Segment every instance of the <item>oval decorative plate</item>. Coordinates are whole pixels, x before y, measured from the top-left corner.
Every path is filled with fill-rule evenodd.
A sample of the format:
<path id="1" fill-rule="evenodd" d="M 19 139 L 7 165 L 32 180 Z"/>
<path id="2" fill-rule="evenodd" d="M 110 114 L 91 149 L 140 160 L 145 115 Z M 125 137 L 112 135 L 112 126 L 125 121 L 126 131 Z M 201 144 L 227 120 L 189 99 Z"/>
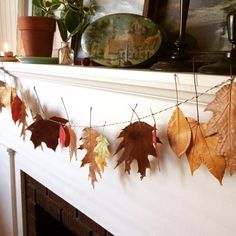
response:
<path id="1" fill-rule="evenodd" d="M 128 67 L 140 64 L 151 58 L 159 49 L 162 41 L 162 35 L 160 29 L 154 22 L 149 19 L 139 15 L 124 13 L 118 13 L 104 16 L 95 21 L 87 27 L 82 36 L 81 45 L 83 50 L 91 59 L 99 64 L 112 67 Z"/>

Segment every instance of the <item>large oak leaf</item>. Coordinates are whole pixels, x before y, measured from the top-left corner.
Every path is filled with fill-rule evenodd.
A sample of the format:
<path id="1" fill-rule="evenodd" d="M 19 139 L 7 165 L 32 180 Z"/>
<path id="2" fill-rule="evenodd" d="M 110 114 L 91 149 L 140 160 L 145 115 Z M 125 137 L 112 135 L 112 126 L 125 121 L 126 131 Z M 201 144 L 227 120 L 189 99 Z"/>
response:
<path id="1" fill-rule="evenodd" d="M 93 129 L 88 127 L 83 129 L 82 136 L 83 144 L 78 148 L 81 149 L 86 149 L 87 152 L 85 156 L 82 161 L 81 167 L 87 164 L 89 165 L 89 177 L 94 188 L 94 185 L 97 180 L 96 173 L 101 177 L 101 172 L 99 167 L 96 161 L 96 157 L 97 155 L 94 151 L 95 148 L 97 144 L 97 137 L 100 135 Z"/>
<path id="2" fill-rule="evenodd" d="M 60 125 L 62 124 L 66 124 L 68 121 L 66 119 L 54 116 L 49 119 L 42 119 L 42 117 L 41 116 L 37 116 L 37 118 L 35 122 L 30 125 L 27 129 L 28 130 L 32 132 L 30 140 L 33 142 L 35 148 L 36 148 L 41 145 L 43 141 L 47 146 L 55 151 L 57 146 L 58 146 L 59 135 Z"/>
<path id="3" fill-rule="evenodd" d="M 216 177 L 219 181 L 221 184 L 224 174 L 226 165 L 224 157 L 216 153 L 216 146 L 218 142 L 218 137 L 216 134 L 206 137 L 206 124 L 201 124 L 195 120 L 189 117 L 188 121 L 190 125 L 192 133 L 192 137 L 190 145 L 186 153 L 189 163 L 192 174 L 193 174 L 195 170 L 199 168 L 201 164 L 204 164 L 208 169 L 212 175 Z"/>
<path id="4" fill-rule="evenodd" d="M 218 132 L 219 138 L 217 147 L 217 151 L 219 155 L 225 156 L 227 163 L 227 167 L 232 175 L 236 168 L 236 141 L 235 143 L 236 137 L 236 83 L 232 83 L 224 86 L 216 93 L 215 98 L 212 102 L 208 104 L 205 110 L 208 111 L 212 111 L 214 116 L 209 120 L 207 128 L 207 135 L 211 135 Z"/>
<path id="5" fill-rule="evenodd" d="M 177 156 L 179 158 L 185 153 L 189 146 L 191 139 L 191 130 L 188 122 L 182 111 L 181 111 L 178 106 L 175 111 L 174 111 L 168 124 L 167 133 L 168 139 L 170 146 L 174 152 Z"/>
<path id="6" fill-rule="evenodd" d="M 119 138 L 123 138 L 116 150 L 115 154 L 118 154 L 119 156 L 116 167 L 123 162 L 125 163 L 125 171 L 130 172 L 130 166 L 133 161 L 136 160 L 138 164 L 138 173 L 140 173 L 142 179 L 146 174 L 146 169 L 150 167 L 150 163 L 148 157 L 150 155 L 157 157 L 157 152 L 154 146 L 153 139 L 153 129 L 155 128 L 144 122 L 139 121 L 129 125 L 122 130 L 118 137 Z"/>

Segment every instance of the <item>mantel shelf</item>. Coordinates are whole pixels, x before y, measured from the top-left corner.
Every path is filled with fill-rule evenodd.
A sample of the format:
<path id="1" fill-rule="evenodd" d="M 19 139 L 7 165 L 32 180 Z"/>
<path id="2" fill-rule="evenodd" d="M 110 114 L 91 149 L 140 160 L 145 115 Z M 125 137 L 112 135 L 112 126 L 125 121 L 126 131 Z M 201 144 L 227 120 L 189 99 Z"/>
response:
<path id="1" fill-rule="evenodd" d="M 123 69 L 100 67 L 67 66 L 57 65 L 23 64 L 19 63 L 6 62 L 1 64 L 7 72 L 17 77 L 24 77 L 24 79 L 32 79 L 74 86 L 85 87 L 135 95 L 162 99 L 175 100 L 175 88 L 174 73 L 158 72 L 147 69 Z M 195 94 L 194 89 L 194 76 L 190 73 L 177 73 L 177 84 L 179 92 L 179 99 L 182 101 L 189 98 Z M 196 78 L 198 92 L 201 93 L 214 86 L 228 80 L 227 76 L 206 75 L 198 74 L 197 73 Z M 204 104 L 208 102 L 215 90 L 211 90 L 205 95 L 200 97 L 200 103 Z"/>

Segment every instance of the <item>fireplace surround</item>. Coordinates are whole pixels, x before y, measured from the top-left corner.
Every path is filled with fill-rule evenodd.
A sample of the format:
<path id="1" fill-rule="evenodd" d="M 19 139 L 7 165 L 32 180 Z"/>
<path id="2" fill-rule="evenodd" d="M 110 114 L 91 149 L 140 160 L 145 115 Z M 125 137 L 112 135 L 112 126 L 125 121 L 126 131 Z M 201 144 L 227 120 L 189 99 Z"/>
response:
<path id="1" fill-rule="evenodd" d="M 63 236 L 112 236 L 112 234 L 110 233 L 77 209 L 67 202 L 65 201 L 50 190 L 28 175 L 22 172 L 22 177 L 24 180 L 24 184 L 23 186 L 25 194 L 26 218 L 25 226 L 26 225 L 27 236 L 48 236 L 52 235 Z"/>
<path id="2" fill-rule="evenodd" d="M 68 150 L 58 147 L 55 152 L 49 149 L 44 144 L 36 150 L 30 140 L 30 133 L 27 133 L 25 141 L 20 138 L 20 128 L 13 123 L 9 109 L 3 109 L 0 115 L 0 125 L 3 129 L 0 133 L 0 170 L 1 201 L 0 224 L 3 217 L 7 221 L 9 226 L 7 236 L 17 236 L 26 235 L 27 231 L 24 223 L 26 218 L 25 211 L 22 171 L 30 176 L 49 190 L 106 230 L 117 236 L 127 236 L 131 235 L 140 236 L 195 235 L 234 236 L 236 229 L 234 214 L 236 210 L 235 199 L 236 188 L 235 183 L 235 176 L 230 177 L 227 172 L 224 178 L 222 187 L 202 166 L 192 177 L 185 156 L 180 161 L 174 156 L 168 145 L 166 138 L 166 126 L 173 110 L 160 113 L 156 117 L 159 135 L 162 142 L 161 153 L 162 162 L 160 173 L 155 167 L 155 163 L 151 162 L 152 168 L 147 171 L 147 176 L 140 181 L 136 164 L 132 164 L 130 175 L 125 174 L 123 166 L 115 168 L 117 160 L 115 155 L 108 160 L 107 166 L 93 189 L 88 178 L 88 167 L 80 167 L 84 152 L 79 151 L 77 159 L 70 160 Z M 137 111 L 140 117 L 150 114 L 150 108 L 155 112 L 176 104 L 174 74 L 154 72 L 149 70 L 117 69 L 98 67 L 73 67 L 50 65 L 33 65 L 17 63 L 3 63 L 2 65 L 12 76 L 0 72 L 1 79 L 20 90 L 28 106 L 37 111 L 38 105 L 35 101 L 34 87 L 36 88 L 40 101 L 48 116 L 57 115 L 65 117 L 65 112 L 61 103 L 62 96 L 71 120 L 80 126 L 76 128 L 76 133 L 80 138 L 83 126 L 89 125 L 89 108 L 93 107 L 92 125 L 130 120 L 133 106 L 138 103 Z M 193 74 L 177 74 L 177 82 L 180 102 L 194 96 Z M 197 88 L 200 93 L 227 79 L 227 77 L 217 76 L 197 75 Z M 207 120 L 211 114 L 204 111 L 206 104 L 211 101 L 217 88 L 198 98 L 201 123 Z M 126 125 L 120 124 L 104 128 L 104 132 L 115 148 L 117 135 Z M 194 100 L 180 106 L 186 116 L 196 117 L 196 108 Z M 151 116 L 144 121 L 153 125 L 153 120 Z M 28 123 L 32 123 L 32 118 L 29 112 Z M 103 128 L 98 128 L 98 132 L 102 132 Z"/>

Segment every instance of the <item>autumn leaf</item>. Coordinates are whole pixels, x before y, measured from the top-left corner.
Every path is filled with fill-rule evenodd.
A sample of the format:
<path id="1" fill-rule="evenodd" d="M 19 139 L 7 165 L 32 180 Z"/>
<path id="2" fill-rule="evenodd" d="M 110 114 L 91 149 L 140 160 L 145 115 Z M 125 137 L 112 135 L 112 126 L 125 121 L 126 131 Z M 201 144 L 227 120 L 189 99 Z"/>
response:
<path id="1" fill-rule="evenodd" d="M 150 167 L 150 163 L 148 159 L 148 155 L 151 155 L 157 158 L 155 149 L 153 143 L 153 135 L 152 133 L 155 128 L 144 122 L 139 121 L 129 125 L 122 130 L 118 137 L 123 139 L 117 148 L 115 154 L 119 154 L 119 156 L 116 167 L 125 161 L 125 171 L 130 172 L 130 166 L 133 161 L 136 160 L 138 164 L 138 173 L 140 173 L 142 179 L 146 174 L 146 169 Z"/>
<path id="2" fill-rule="evenodd" d="M 106 159 L 107 158 L 111 156 L 111 154 L 109 150 L 109 143 L 106 137 L 102 134 L 96 138 L 97 144 L 94 149 L 94 151 L 96 154 L 96 160 L 101 170 L 104 171 L 104 167 L 107 166 Z"/>
<path id="3" fill-rule="evenodd" d="M 70 155 L 70 159 L 72 159 L 73 155 L 74 155 L 77 160 L 77 137 L 75 133 L 75 132 L 69 124 L 68 129 L 70 137 L 69 149 Z"/>
<path id="4" fill-rule="evenodd" d="M 217 178 L 222 185 L 222 181 L 224 174 L 226 165 L 224 157 L 216 153 L 216 146 L 218 142 L 218 137 L 216 134 L 206 137 L 206 124 L 201 124 L 197 121 L 191 118 L 188 118 L 188 122 L 189 122 L 192 133 L 192 137 L 190 145 L 186 153 L 192 174 L 193 174 L 195 170 L 199 168 L 201 164 L 203 164 L 207 167 L 211 174 Z"/>
<path id="5" fill-rule="evenodd" d="M 59 133 L 59 138 L 60 144 L 62 148 L 67 147 L 69 146 L 70 142 L 70 135 L 68 127 L 69 126 L 63 125 L 61 123 Z"/>
<path id="6" fill-rule="evenodd" d="M 96 157 L 97 155 L 94 151 L 94 150 L 97 145 L 97 138 L 99 135 L 94 129 L 90 128 L 87 127 L 86 129 L 85 127 L 82 133 L 83 144 L 78 148 L 81 149 L 86 149 L 87 152 L 85 156 L 82 161 L 81 167 L 85 166 L 87 163 L 89 166 L 89 177 L 94 188 L 94 184 L 97 180 L 96 173 L 101 177 L 101 172 L 99 167 L 96 161 Z"/>
<path id="7" fill-rule="evenodd" d="M 68 121 L 65 119 L 58 117 L 52 117 L 49 119 L 42 119 L 42 117 L 38 115 L 36 121 L 30 125 L 27 129 L 28 130 L 32 132 L 30 140 L 33 142 L 35 148 L 36 148 L 41 145 L 43 141 L 47 146 L 55 151 L 56 148 L 58 144 L 59 137 L 59 133 L 60 125 L 62 124 L 66 124 Z"/>
<path id="8" fill-rule="evenodd" d="M 167 133 L 168 139 L 170 146 L 174 152 L 177 156 L 179 158 L 185 153 L 189 146 L 191 139 L 191 130 L 188 122 L 182 111 L 181 111 L 179 107 L 177 107 L 175 111 L 174 111 L 168 124 Z"/>
<path id="9" fill-rule="evenodd" d="M 236 168 L 236 141 L 235 143 L 236 137 L 236 83 L 232 83 L 222 87 L 216 94 L 214 100 L 210 103 L 206 107 L 205 111 L 213 111 L 213 116 L 209 121 L 207 127 L 207 135 L 211 135 L 218 132 L 219 139 L 217 147 L 217 151 L 219 155 L 225 156 L 227 164 L 227 167 L 232 175 Z"/>
<path id="10" fill-rule="evenodd" d="M 7 107 L 11 107 L 12 102 L 12 98 L 16 96 L 16 90 L 14 88 L 8 87 L 0 87 L 0 110 L 1 112 L 2 108 Z"/>

